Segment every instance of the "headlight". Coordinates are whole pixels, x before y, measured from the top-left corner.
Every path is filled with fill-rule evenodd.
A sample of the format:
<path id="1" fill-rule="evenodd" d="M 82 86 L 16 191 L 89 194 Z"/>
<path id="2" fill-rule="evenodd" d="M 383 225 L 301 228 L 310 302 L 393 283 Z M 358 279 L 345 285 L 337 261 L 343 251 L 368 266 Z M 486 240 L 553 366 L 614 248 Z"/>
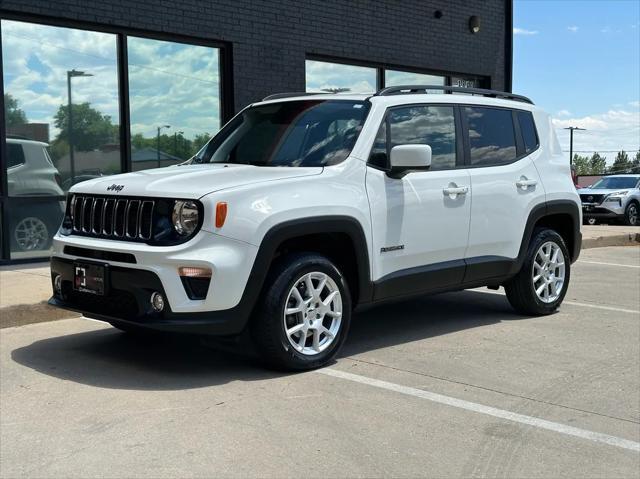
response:
<path id="1" fill-rule="evenodd" d="M 199 220 L 199 213 L 197 204 L 193 201 L 176 201 L 172 213 L 172 221 L 175 231 L 181 236 L 189 236 L 195 231 L 198 226 Z"/>
<path id="2" fill-rule="evenodd" d="M 608 198 L 615 197 L 619 197 L 628 195 L 629 191 L 627 190 L 623 190 L 621 191 L 617 191 L 609 194 L 608 197 Z"/>

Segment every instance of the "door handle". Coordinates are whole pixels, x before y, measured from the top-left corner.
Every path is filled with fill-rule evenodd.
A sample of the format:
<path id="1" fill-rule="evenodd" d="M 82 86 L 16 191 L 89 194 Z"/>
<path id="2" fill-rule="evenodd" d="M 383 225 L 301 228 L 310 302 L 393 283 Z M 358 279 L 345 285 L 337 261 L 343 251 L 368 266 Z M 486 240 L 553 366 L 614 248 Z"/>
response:
<path id="1" fill-rule="evenodd" d="M 458 186 L 454 183 L 450 183 L 447 187 L 443 189 L 443 194 L 453 199 L 456 199 L 458 195 L 465 195 L 468 191 L 468 186 Z"/>
<path id="2" fill-rule="evenodd" d="M 537 184 L 537 180 L 533 179 L 528 179 L 527 177 L 523 176 L 517 181 L 516 182 L 516 186 L 524 190 L 526 190 L 530 187 L 536 186 Z"/>

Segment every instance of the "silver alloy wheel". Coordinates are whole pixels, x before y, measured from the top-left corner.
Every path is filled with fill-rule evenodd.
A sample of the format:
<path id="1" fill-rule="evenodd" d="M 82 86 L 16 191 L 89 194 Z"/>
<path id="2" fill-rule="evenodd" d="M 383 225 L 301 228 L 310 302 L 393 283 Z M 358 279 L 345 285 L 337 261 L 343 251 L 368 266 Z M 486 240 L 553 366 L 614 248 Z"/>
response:
<path id="1" fill-rule="evenodd" d="M 539 299 L 545 303 L 551 303 L 557 300 L 560 296 L 564 287 L 565 277 L 565 267 L 564 256 L 560 247 L 554 242 L 548 241 L 539 248 L 534 258 L 532 275 L 533 287 Z"/>
<path id="2" fill-rule="evenodd" d="M 638 210 L 637 206 L 633 203 L 628 207 L 627 213 L 628 221 L 630 225 L 635 226 L 638 224 Z"/>
<path id="3" fill-rule="evenodd" d="M 294 349 L 302 354 L 310 356 L 316 355 L 327 349 L 334 341 L 338 335 L 340 329 L 342 316 L 342 301 L 339 289 L 335 281 L 325 273 L 319 272 L 310 272 L 298 279 L 294 284 L 287 297 L 283 320 L 287 339 Z"/>
<path id="4" fill-rule="evenodd" d="M 21 220 L 16 226 L 14 230 L 14 234 L 17 245 L 23 251 L 32 251 L 45 249 L 49 236 L 47 227 L 43 221 L 36 217 L 28 217 Z"/>

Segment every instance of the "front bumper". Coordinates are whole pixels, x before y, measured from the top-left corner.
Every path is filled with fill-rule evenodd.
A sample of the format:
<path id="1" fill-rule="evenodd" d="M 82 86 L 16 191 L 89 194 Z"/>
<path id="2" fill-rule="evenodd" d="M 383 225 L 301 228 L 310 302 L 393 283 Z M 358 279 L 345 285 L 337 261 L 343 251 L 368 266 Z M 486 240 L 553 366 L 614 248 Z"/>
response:
<path id="1" fill-rule="evenodd" d="M 583 218 L 600 218 L 617 219 L 623 217 L 626 209 L 622 206 L 618 206 L 617 202 L 610 205 L 605 205 L 605 202 L 601 205 L 597 205 L 583 204 L 582 207 L 583 214 Z"/>
<path id="2" fill-rule="evenodd" d="M 225 310 L 193 313 L 178 313 L 173 311 L 170 302 L 166 300 L 163 312 L 155 312 L 151 306 L 150 299 L 152 292 L 158 292 L 167 298 L 166 292 L 158 276 L 150 271 L 124 267 L 109 266 L 106 281 L 106 290 L 103 296 L 73 291 L 74 260 L 52 257 L 51 262 L 51 274 L 52 288 L 55 276 L 61 275 L 63 292 L 54 294 L 49 301 L 49 305 L 81 313 L 87 317 L 116 324 L 127 324 L 161 331 L 211 335 L 235 335 L 243 331 L 248 319 L 248 310 L 239 306 Z"/>

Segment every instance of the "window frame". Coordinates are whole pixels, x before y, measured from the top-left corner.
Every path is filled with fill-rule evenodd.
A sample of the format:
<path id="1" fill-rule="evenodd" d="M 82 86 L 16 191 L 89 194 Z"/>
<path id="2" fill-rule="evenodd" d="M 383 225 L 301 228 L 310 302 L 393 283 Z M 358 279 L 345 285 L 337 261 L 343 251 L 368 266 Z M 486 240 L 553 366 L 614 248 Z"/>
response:
<path id="1" fill-rule="evenodd" d="M 538 141 L 536 149 L 528 153 L 525 151 L 524 141 L 518 118 L 517 117 L 517 112 L 522 111 L 531 113 L 530 111 L 506 106 L 460 103 L 458 105 L 462 119 L 463 132 L 464 136 L 465 158 L 466 168 L 472 169 L 479 168 L 485 168 L 505 166 L 515 163 L 537 151 L 540 147 L 539 137 L 536 129 L 536 137 Z M 511 119 L 513 127 L 516 150 L 516 157 L 508 162 L 486 165 L 475 165 L 471 164 L 471 154 L 469 132 L 469 120 L 466 112 L 466 108 L 475 108 L 481 108 L 501 110 L 505 110 L 511 112 Z"/>
<path id="2" fill-rule="evenodd" d="M 455 166 L 452 168 L 447 168 L 432 170 L 430 168 L 419 172 L 426 173 L 444 171 L 450 171 L 465 168 L 464 159 L 464 147 L 462 135 L 462 124 L 461 113 L 456 103 L 410 103 L 406 104 L 396 105 L 387 107 L 381 120 L 376 129 L 376 134 L 370 148 L 367 157 L 367 166 L 386 173 L 392 170 L 389 163 L 390 159 L 390 142 L 391 134 L 390 113 L 395 110 L 414 107 L 448 107 L 453 109 L 454 117 L 454 123 L 456 139 L 455 144 Z M 377 134 L 384 122 L 386 133 L 386 144 L 387 168 L 382 168 L 369 162 L 374 147 Z"/>

